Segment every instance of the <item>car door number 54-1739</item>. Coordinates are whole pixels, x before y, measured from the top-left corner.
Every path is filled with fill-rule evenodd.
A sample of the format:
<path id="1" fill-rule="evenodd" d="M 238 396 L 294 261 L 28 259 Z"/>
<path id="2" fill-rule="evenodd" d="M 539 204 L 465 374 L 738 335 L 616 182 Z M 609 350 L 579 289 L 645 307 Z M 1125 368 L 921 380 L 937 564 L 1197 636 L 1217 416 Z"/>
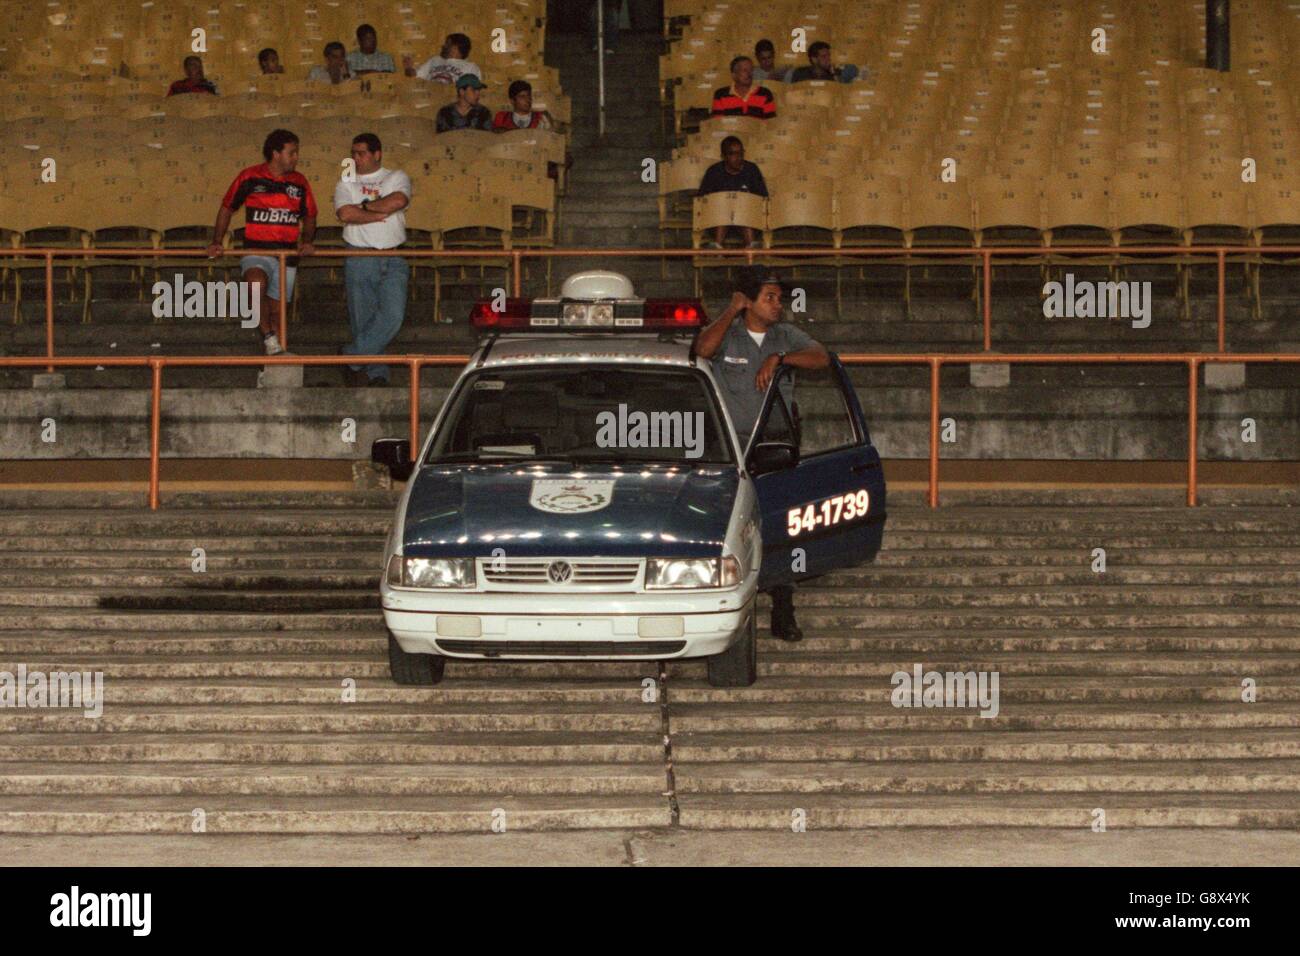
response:
<path id="1" fill-rule="evenodd" d="M 828 527 L 866 516 L 869 506 L 869 494 L 865 488 L 856 491 L 834 496 L 820 502 L 792 508 L 788 511 L 787 526 L 789 536 L 793 537 L 819 529 Z"/>

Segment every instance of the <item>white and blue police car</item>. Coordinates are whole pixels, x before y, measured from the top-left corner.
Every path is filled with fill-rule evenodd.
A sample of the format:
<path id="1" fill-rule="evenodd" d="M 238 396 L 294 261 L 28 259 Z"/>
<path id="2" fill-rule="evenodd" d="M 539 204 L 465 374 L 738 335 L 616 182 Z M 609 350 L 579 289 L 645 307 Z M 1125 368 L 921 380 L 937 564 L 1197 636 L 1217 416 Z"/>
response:
<path id="1" fill-rule="evenodd" d="M 872 560 L 882 544 L 886 482 L 849 376 L 832 354 L 828 375 L 845 419 L 840 430 L 801 454 L 799 417 L 778 386 L 790 368 L 779 368 L 752 436 L 736 434 L 709 362 L 692 354 L 691 341 L 705 319 L 699 301 L 639 299 L 624 275 L 596 270 L 570 276 L 556 299 L 513 299 L 475 304 L 472 320 L 485 338 L 451 391 L 416 457 L 402 439 L 378 439 L 371 455 L 404 485 L 388 540 L 381 592 L 392 676 L 399 684 L 437 684 L 449 658 L 521 660 L 654 660 L 704 657 L 713 686 L 748 686 L 757 679 L 756 594 L 761 590 Z"/>

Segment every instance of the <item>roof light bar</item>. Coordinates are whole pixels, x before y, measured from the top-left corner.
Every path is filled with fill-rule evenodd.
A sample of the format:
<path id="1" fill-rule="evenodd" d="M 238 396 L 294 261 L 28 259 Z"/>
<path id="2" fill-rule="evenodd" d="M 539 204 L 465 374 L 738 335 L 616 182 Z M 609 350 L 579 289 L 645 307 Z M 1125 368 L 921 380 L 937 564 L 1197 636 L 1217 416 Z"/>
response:
<path id="1" fill-rule="evenodd" d="M 486 331 L 564 332 L 581 331 L 633 332 L 689 331 L 702 327 L 707 317 L 701 301 L 693 299 L 595 300 L 507 298 L 503 301 L 481 300 L 475 303 L 471 312 L 471 322 L 474 328 Z"/>

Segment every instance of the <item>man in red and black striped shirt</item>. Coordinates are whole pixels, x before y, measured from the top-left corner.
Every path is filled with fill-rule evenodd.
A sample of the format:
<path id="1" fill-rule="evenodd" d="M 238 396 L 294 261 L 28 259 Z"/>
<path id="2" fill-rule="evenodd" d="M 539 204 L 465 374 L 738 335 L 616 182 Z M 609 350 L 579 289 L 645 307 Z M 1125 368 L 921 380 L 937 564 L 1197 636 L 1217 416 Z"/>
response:
<path id="1" fill-rule="evenodd" d="M 730 68 L 733 81 L 731 86 L 718 89 L 713 96 L 711 113 L 715 116 L 726 115 L 741 115 L 764 119 L 772 118 L 777 114 L 773 94 L 766 87 L 753 84 L 753 62 L 748 56 L 738 56 L 732 60 Z"/>
<path id="2" fill-rule="evenodd" d="M 246 211 L 244 247 L 251 250 L 295 249 L 300 255 L 312 255 L 318 208 L 307 179 L 296 171 L 299 141 L 295 133 L 278 128 L 268 135 L 263 146 L 264 163 L 246 168 L 234 180 L 222 201 L 208 250 L 209 257 L 219 256 L 234 212 L 242 205 Z M 274 256 L 248 255 L 240 260 L 242 278 L 257 287 L 261 307 L 260 326 L 267 355 L 276 355 L 284 351 L 273 329 L 271 316 L 278 313 L 278 303 L 281 297 L 278 259 Z M 287 260 L 285 302 L 291 299 L 296 275 L 297 257 Z"/>

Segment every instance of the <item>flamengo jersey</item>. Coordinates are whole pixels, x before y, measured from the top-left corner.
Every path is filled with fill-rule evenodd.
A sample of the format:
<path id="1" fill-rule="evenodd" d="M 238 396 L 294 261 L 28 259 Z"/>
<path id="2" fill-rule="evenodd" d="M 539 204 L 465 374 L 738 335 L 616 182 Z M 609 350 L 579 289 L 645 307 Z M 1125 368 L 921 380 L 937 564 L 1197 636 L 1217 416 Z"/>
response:
<path id="1" fill-rule="evenodd" d="M 309 183 L 303 175 L 295 171 L 278 178 L 265 163 L 245 168 L 236 178 L 223 199 L 223 206 L 234 211 L 242 205 L 246 207 L 244 248 L 296 248 L 303 219 L 307 217 L 316 218 L 317 208 Z"/>

